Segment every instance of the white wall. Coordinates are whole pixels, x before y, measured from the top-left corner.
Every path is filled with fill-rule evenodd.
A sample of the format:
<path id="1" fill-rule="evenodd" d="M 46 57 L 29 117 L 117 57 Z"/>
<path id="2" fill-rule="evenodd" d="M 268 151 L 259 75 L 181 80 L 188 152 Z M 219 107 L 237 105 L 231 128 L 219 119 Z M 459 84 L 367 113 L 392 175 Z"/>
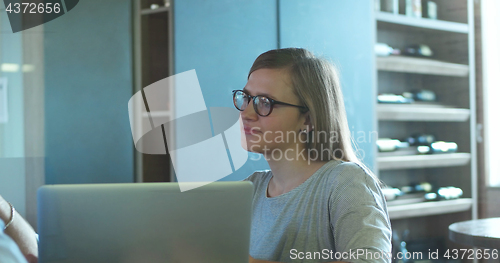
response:
<path id="1" fill-rule="evenodd" d="M 12 33 L 6 12 L 0 12 L 0 29 L 2 33 L 0 36 L 0 77 L 7 79 L 7 88 L 8 92 L 7 106 L 9 115 L 8 122 L 0 124 L 0 195 L 11 202 L 22 215 L 25 215 L 26 208 L 25 189 L 25 183 L 24 120 L 23 82 L 22 63 L 22 34 L 18 33 L 16 34 Z M 6 67 L 6 65 L 17 65 L 17 70 L 12 67 Z"/>
<path id="2" fill-rule="evenodd" d="M 8 113 L 8 121 L 0 124 L 0 195 L 11 202 L 22 215 L 36 228 L 36 191 L 44 182 L 44 93 L 43 25 L 13 34 L 6 14 L 3 10 L 0 15 L 0 77 L 7 80 L 8 97 L 7 101 Z M 2 2 L 0 8 L 4 7 Z"/>
<path id="3" fill-rule="evenodd" d="M 500 123 L 499 119 L 500 109 L 500 104 L 499 100 L 500 96 L 500 1 L 496 0 L 481 0 L 482 29 L 483 75 L 484 99 L 484 110 L 485 124 L 484 122 L 486 169 L 487 183 L 491 186 L 500 186 L 500 138 L 499 134 L 500 130 Z"/>

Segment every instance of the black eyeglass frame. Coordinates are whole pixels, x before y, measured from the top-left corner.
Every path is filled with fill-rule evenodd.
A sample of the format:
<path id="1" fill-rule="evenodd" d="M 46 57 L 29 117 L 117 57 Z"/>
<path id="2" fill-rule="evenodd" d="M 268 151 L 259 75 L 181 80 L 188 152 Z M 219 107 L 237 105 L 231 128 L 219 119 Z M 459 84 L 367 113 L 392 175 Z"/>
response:
<path id="1" fill-rule="evenodd" d="M 241 92 L 247 95 L 250 99 L 248 102 L 247 107 L 249 103 L 250 105 L 250 101 L 252 101 L 253 106 L 256 113 L 260 116 L 264 117 L 269 116 L 272 112 L 275 104 L 290 106 L 299 108 L 307 110 L 306 111 L 306 113 L 309 109 L 307 107 L 303 106 L 295 105 L 275 100 L 271 98 L 261 95 L 252 96 L 243 90 L 234 90 L 232 91 L 233 95 L 233 105 L 234 103 L 234 98 L 236 94 L 236 92 Z M 255 101 L 256 96 L 257 97 L 263 97 L 269 100 L 271 104 L 269 113 L 266 115 L 261 115 L 257 109 L 257 104 Z M 235 104 L 234 107 L 240 111 L 245 111 L 238 109 Z"/>

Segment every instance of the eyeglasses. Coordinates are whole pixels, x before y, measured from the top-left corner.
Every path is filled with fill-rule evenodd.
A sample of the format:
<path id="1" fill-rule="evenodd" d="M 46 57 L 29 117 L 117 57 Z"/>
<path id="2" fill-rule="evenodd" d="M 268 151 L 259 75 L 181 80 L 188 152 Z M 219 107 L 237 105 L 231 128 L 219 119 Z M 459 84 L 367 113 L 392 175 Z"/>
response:
<path id="1" fill-rule="evenodd" d="M 308 109 L 307 107 L 290 104 L 283 102 L 277 101 L 273 99 L 260 95 L 256 96 L 252 96 L 248 94 L 242 90 L 233 90 L 233 101 L 234 105 L 238 110 L 243 111 L 245 110 L 251 100 L 253 100 L 254 111 L 255 110 L 257 114 L 263 117 L 270 115 L 272 111 L 275 104 L 291 106 L 303 109 L 307 111 Z"/>

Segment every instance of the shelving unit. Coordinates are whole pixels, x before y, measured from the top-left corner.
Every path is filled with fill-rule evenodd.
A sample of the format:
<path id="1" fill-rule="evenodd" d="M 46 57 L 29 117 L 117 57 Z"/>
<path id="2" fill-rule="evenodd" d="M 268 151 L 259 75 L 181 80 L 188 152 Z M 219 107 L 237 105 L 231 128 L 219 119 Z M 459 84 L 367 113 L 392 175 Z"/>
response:
<path id="1" fill-rule="evenodd" d="M 471 209 L 473 203 L 473 199 L 469 198 L 460 198 L 460 199 L 440 201 L 430 202 L 426 202 L 411 204 L 404 205 L 388 206 L 388 209 L 391 220 L 402 219 L 414 217 L 420 217 L 434 215 L 446 214 L 467 211 Z"/>
<path id="2" fill-rule="evenodd" d="M 173 30 L 172 5 L 171 1 L 153 0 L 134 0 L 134 77 L 135 81 L 134 92 L 135 93 L 140 91 L 149 85 L 167 77 L 173 75 Z M 135 182 L 166 182 L 174 180 L 173 170 L 169 156 L 161 154 L 156 155 L 146 154 L 136 152 L 135 157 L 136 176 Z M 164 92 L 163 97 L 147 97 L 145 101 L 157 100 L 155 105 L 163 105 L 158 109 L 151 109 L 147 107 L 135 107 L 134 117 L 141 120 L 138 124 L 138 129 L 150 128 L 153 122 L 152 117 L 157 122 L 165 123 L 173 119 L 174 99 L 173 89 Z M 153 4 L 158 5 L 155 9 L 151 8 Z M 174 132 L 169 131 L 170 136 L 174 136 Z M 165 143 L 160 140 L 159 144 Z"/>
<path id="3" fill-rule="evenodd" d="M 443 105 L 434 105 L 430 104 L 426 105 L 410 104 L 401 104 L 397 105 L 385 104 L 379 104 L 377 107 L 377 112 L 378 120 L 401 121 L 429 121 L 452 122 L 459 122 L 468 120 L 470 116 L 470 109 L 461 109 Z"/>
<path id="4" fill-rule="evenodd" d="M 384 22 L 402 25 L 435 30 L 439 30 L 451 32 L 462 33 L 469 33 L 469 26 L 465 23 L 461 23 L 445 21 L 436 20 L 424 18 L 415 18 L 409 17 L 405 15 L 398 15 L 389 13 L 381 12 L 376 12 L 376 20 L 380 22 Z"/>
<path id="5" fill-rule="evenodd" d="M 469 164 L 471 157 L 470 153 L 446 153 L 444 154 L 432 154 L 414 155 L 392 156 L 379 156 L 377 159 L 379 171 L 380 170 L 411 169 L 422 168 L 438 167 L 459 166 Z"/>
<path id="6" fill-rule="evenodd" d="M 154 117 L 163 117 L 170 118 L 171 116 L 171 111 L 151 111 L 149 112 L 142 112 L 142 117 L 145 118 L 149 118 L 149 116 Z"/>
<path id="7" fill-rule="evenodd" d="M 146 15 L 158 13 L 164 12 L 168 12 L 170 11 L 170 7 L 160 7 L 156 9 L 149 9 L 151 8 L 143 9 L 140 11 L 141 15 Z"/>
<path id="8" fill-rule="evenodd" d="M 377 81 L 378 94 L 388 93 L 401 94 L 409 91 L 423 89 L 433 91 L 437 96 L 437 101 L 432 103 L 390 104 L 379 103 L 376 108 L 378 124 L 379 138 L 403 139 L 416 133 L 433 134 L 437 140 L 457 142 L 459 153 L 431 154 L 380 153 L 377 157 L 377 172 L 380 179 L 389 186 L 396 187 L 427 181 L 438 187 L 451 186 L 459 187 L 464 191 L 463 198 L 452 200 L 392 205 L 388 207 L 393 229 L 401 231 L 405 229 L 410 230 L 410 239 L 416 239 L 434 237 L 450 224 L 459 221 L 477 218 L 476 162 L 475 139 L 475 86 L 473 4 L 472 0 L 443 1 L 436 0 L 439 12 L 438 16 L 441 20 L 408 17 L 404 15 L 380 12 L 375 13 L 377 28 L 377 41 L 401 49 L 408 45 L 419 44 L 426 44 L 434 51 L 433 58 L 424 58 L 401 56 L 376 57 Z M 418 218 L 419 224 L 415 223 L 412 218 Z M 444 216 L 450 214 L 454 216 Z"/>
<path id="9" fill-rule="evenodd" d="M 446 76 L 456 76 L 460 77 L 467 76 L 469 72 L 469 67 L 466 65 L 459 64 L 440 61 L 430 59 L 409 57 L 401 56 L 391 56 L 387 57 L 377 57 L 377 69 L 383 71 L 403 72 L 419 74 L 428 74 Z"/>

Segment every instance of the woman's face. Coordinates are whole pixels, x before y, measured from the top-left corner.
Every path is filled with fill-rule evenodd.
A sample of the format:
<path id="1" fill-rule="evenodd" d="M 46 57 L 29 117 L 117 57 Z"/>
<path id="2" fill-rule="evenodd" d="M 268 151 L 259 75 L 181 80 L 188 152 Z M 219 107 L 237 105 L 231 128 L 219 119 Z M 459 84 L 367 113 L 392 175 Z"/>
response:
<path id="1" fill-rule="evenodd" d="M 297 146 L 302 147 L 299 138 L 299 130 L 304 129 L 305 127 L 307 113 L 303 115 L 297 107 L 275 104 L 270 115 L 263 117 L 255 113 L 252 100 L 245 110 L 240 112 L 240 121 L 242 137 L 242 146 L 249 151 L 259 153 L 271 153 L 279 157 L 278 150 L 283 155 L 287 149 L 295 149 Z M 287 72 L 282 69 L 258 69 L 251 74 L 243 91 L 252 96 L 260 95 L 268 97 L 275 100 L 295 105 L 301 105 L 297 96 L 293 93 L 292 84 Z"/>

